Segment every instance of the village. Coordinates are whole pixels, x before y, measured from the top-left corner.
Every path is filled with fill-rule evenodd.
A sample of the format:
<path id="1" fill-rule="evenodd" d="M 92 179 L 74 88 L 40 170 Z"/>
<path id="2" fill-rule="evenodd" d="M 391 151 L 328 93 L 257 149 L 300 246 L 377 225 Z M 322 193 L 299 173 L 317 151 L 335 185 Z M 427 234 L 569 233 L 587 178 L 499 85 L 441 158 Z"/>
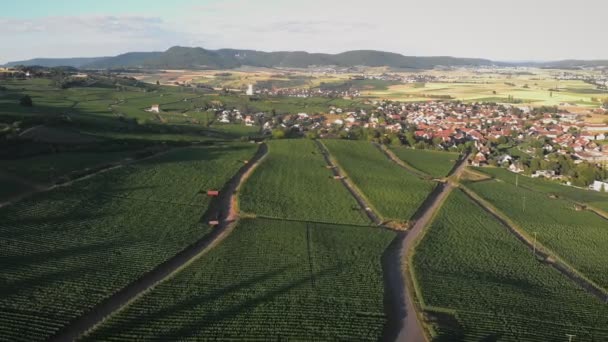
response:
<path id="1" fill-rule="evenodd" d="M 284 132 L 281 136 L 303 136 L 327 138 L 362 139 L 375 139 L 388 144 L 404 144 L 414 148 L 454 151 L 472 150 L 473 154 L 469 162 L 473 166 L 504 166 L 513 172 L 555 180 L 565 184 L 591 188 L 597 191 L 608 189 L 606 166 L 608 162 L 608 123 L 590 123 L 585 121 L 585 115 L 571 113 L 553 108 L 538 108 L 490 103 L 432 102 L 411 103 L 384 101 L 368 101 L 371 108 L 349 111 L 333 106 L 329 107 L 326 113 L 309 114 L 304 112 L 270 117 L 265 113 L 243 115 L 237 110 L 218 109 L 218 119 L 220 123 L 241 122 L 249 126 L 259 122 L 263 133 L 268 134 L 279 131 Z M 574 180 L 573 170 L 567 175 L 564 159 L 574 167 L 588 165 L 594 168 L 591 178 Z M 557 162 L 560 155 L 564 160 Z"/>

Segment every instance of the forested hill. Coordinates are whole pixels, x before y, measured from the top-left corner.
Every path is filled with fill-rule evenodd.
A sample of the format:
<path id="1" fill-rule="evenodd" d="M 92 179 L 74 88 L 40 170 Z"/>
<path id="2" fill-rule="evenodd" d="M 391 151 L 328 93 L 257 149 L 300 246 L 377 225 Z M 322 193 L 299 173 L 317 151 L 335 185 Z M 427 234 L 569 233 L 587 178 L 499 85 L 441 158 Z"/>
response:
<path id="1" fill-rule="evenodd" d="M 446 57 L 419 57 L 405 56 L 394 53 L 368 50 L 352 51 L 336 54 L 310 53 L 301 51 L 289 52 L 266 52 L 250 50 L 225 49 L 215 50 L 209 50 L 201 48 L 179 47 L 175 46 L 163 52 L 133 52 L 111 57 L 92 58 L 88 61 L 83 62 L 81 58 L 71 59 L 35 59 L 26 61 L 10 62 L 7 66 L 22 65 L 36 65 L 53 67 L 61 65 L 97 69 L 124 68 L 193 69 L 197 68 L 206 69 L 230 69 L 245 65 L 261 67 L 286 67 L 303 68 L 311 66 L 340 66 L 344 67 L 359 66 L 385 66 L 397 68 L 426 69 L 438 66 L 463 66 L 468 65 L 475 66 L 496 64 L 489 60 L 481 59 Z"/>
<path id="2" fill-rule="evenodd" d="M 261 51 L 232 49 L 209 50 L 198 47 L 185 47 L 175 46 L 163 52 L 132 52 L 110 57 L 84 58 L 40 58 L 24 61 L 10 62 L 6 66 L 24 65 L 28 66 L 37 65 L 46 67 L 69 66 L 78 68 L 101 69 L 125 68 L 174 69 L 230 69 L 239 67 L 243 65 L 261 67 L 281 67 L 304 68 L 311 66 L 338 66 L 343 67 L 366 66 L 373 67 L 382 66 L 411 69 L 430 69 L 440 66 L 452 67 L 457 66 L 488 66 L 492 65 L 507 66 L 527 66 L 552 68 L 608 67 L 608 60 L 567 60 L 547 62 L 534 62 L 514 63 L 500 62 L 477 58 L 462 58 L 443 56 L 428 57 L 406 56 L 395 53 L 371 50 L 357 50 L 336 54 L 310 53 L 302 51 L 293 51 L 265 52 Z"/>

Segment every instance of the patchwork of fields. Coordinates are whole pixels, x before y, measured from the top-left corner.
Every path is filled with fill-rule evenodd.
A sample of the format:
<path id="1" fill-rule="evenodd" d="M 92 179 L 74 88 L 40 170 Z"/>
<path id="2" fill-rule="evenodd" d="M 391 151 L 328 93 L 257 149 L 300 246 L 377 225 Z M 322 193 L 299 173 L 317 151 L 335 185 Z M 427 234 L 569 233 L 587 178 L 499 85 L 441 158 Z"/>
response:
<path id="1" fill-rule="evenodd" d="M 424 150 L 413 149 L 404 147 L 394 147 L 390 149 L 402 160 L 413 167 L 425 173 L 438 178 L 447 176 L 454 166 L 459 157 L 459 153 L 453 153 L 440 151 Z"/>
<path id="2" fill-rule="evenodd" d="M 0 299 L 0 336 L 11 341 L 44 340 L 70 321 L 94 305 L 210 232 L 209 227 L 201 219 L 210 201 L 201 191 L 221 188 L 226 182 L 254 153 L 257 146 L 250 144 L 230 144 L 222 146 L 178 149 L 158 157 L 101 174 L 65 187 L 41 193 L 0 209 L 0 266 L 1 271 L 0 285 L 3 295 Z"/>
<path id="3" fill-rule="evenodd" d="M 531 236 L 536 232 L 538 241 L 585 275 L 604 289 L 608 289 L 608 254 L 605 249 L 608 244 L 608 221 L 589 211 L 576 211 L 572 202 L 557 198 L 553 199 L 546 194 L 532 191 L 522 187 L 516 187 L 508 183 L 495 181 L 486 181 L 469 184 L 470 188 L 503 212 Z"/>
<path id="4" fill-rule="evenodd" d="M 369 221 L 359 207 L 357 203 L 339 181 L 333 179 L 331 170 L 327 169 L 322 155 L 312 140 L 278 140 L 269 142 L 269 155 L 247 182 L 242 190 L 240 203 L 242 211 L 266 217 L 308 221 L 356 224 L 369 224 Z"/>
<path id="5" fill-rule="evenodd" d="M 400 221 L 408 221 L 414 214 L 435 186 L 433 182 L 423 180 L 405 171 L 391 161 L 380 151 L 369 142 L 361 141 L 333 140 L 324 140 L 323 142 L 336 160 L 339 166 L 377 210 L 384 219 Z"/>
<path id="6" fill-rule="evenodd" d="M 574 334 L 579 341 L 603 341 L 608 339 L 608 306 L 584 291 L 552 268 L 537 261 L 523 245 L 491 216 L 471 201 L 461 191 L 455 191 L 450 196 L 417 248 L 412 262 L 425 306 L 429 314 L 437 320 L 434 324 L 438 340 L 489 341 L 567 341 L 566 334 Z"/>
<path id="7" fill-rule="evenodd" d="M 377 340 L 381 337 L 386 319 L 383 306 L 383 287 L 380 257 L 394 237 L 394 233 L 373 228 L 260 219 L 243 219 L 226 241 L 208 253 L 170 280 L 162 284 L 113 317 L 89 336 L 87 340 L 112 340 L 116 341 L 149 340 L 233 339 L 258 340 Z"/>

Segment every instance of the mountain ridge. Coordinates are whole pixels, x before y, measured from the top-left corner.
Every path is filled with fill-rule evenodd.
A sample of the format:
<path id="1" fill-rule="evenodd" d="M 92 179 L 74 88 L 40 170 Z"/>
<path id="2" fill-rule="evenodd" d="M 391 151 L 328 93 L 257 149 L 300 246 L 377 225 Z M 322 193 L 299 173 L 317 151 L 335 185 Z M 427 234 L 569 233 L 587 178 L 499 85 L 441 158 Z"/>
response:
<path id="1" fill-rule="evenodd" d="M 468 66 L 530 66 L 551 68 L 608 67 L 608 60 L 577 60 L 573 59 L 543 62 L 505 62 L 479 58 L 468 58 L 445 56 L 407 56 L 397 53 L 374 50 L 352 50 L 336 54 L 314 53 L 303 51 L 283 51 L 267 52 L 255 50 L 237 49 L 228 48 L 215 50 L 210 50 L 199 47 L 189 47 L 175 46 L 163 51 L 141 52 L 129 52 L 115 56 L 103 57 L 73 58 L 38 58 L 22 61 L 10 62 L 4 65 L 9 67 L 20 65 L 31 66 L 35 65 L 47 67 L 67 66 L 88 69 L 140 68 L 151 69 L 233 69 L 241 66 L 306 68 L 312 66 L 327 66 L 350 67 L 358 66 L 377 67 L 385 66 L 394 68 L 413 69 L 430 69 L 441 66 L 447 67 Z"/>

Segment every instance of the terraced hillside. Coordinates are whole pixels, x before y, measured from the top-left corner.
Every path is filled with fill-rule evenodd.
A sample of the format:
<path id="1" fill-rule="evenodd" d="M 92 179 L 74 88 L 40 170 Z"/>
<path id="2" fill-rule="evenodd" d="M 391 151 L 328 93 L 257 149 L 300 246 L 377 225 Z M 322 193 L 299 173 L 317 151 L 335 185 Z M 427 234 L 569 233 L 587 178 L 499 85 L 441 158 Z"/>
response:
<path id="1" fill-rule="evenodd" d="M 434 183 L 420 179 L 402 169 L 391 161 L 380 151 L 368 142 L 362 141 L 332 140 L 323 141 L 339 165 L 351 180 L 384 218 L 388 220 L 408 221 L 420 206 L 434 187 Z"/>
<path id="2" fill-rule="evenodd" d="M 380 257 L 394 237 L 394 233 L 374 228 L 261 219 L 246 219 L 241 221 L 233 233 L 220 245 L 196 261 L 172 279 L 162 284 L 110 319 L 85 339 L 122 341 L 143 340 L 198 340 L 202 339 L 279 340 L 323 340 L 376 341 L 381 337 L 386 320 L 383 305 L 383 287 Z"/>
<path id="3" fill-rule="evenodd" d="M 339 181 L 333 179 L 331 170 L 327 169 L 322 155 L 312 140 L 304 140 L 277 140 L 269 142 L 269 155 L 244 186 L 241 197 L 241 210 L 247 213 L 251 213 L 261 216 L 275 218 L 321 222 L 359 224 L 369 224 L 368 220 L 358 207 L 357 203 Z"/>
<path id="4" fill-rule="evenodd" d="M 608 306 L 586 292 L 552 268 L 536 260 L 523 245 L 491 216 L 471 201 L 461 191 L 454 191 L 420 243 L 413 258 L 413 266 L 426 311 L 434 320 L 436 341 L 567 341 L 566 334 L 575 334 L 577 341 L 603 341 L 608 339 Z"/>
<path id="5" fill-rule="evenodd" d="M 179 149 L 149 160 L 97 175 L 69 186 L 38 194 L 9 206 L 0 208 L 0 291 L 0 337 L 12 341 L 26 341 L 45 340 L 59 329 L 94 305 L 204 236 L 210 229 L 201 219 L 211 201 L 204 193 L 208 189 L 219 189 L 255 152 L 257 146 L 249 144 L 229 144 L 224 146 Z"/>
<path id="6" fill-rule="evenodd" d="M 608 254 L 605 249 L 608 244 L 608 221 L 589 211 L 577 211 L 572 202 L 558 198 L 550 198 L 547 194 L 529 190 L 523 187 L 516 187 L 505 182 L 493 181 L 470 183 L 470 188 L 504 213 L 532 237 L 536 233 L 538 241 L 555 253 L 601 287 L 608 289 Z"/>

